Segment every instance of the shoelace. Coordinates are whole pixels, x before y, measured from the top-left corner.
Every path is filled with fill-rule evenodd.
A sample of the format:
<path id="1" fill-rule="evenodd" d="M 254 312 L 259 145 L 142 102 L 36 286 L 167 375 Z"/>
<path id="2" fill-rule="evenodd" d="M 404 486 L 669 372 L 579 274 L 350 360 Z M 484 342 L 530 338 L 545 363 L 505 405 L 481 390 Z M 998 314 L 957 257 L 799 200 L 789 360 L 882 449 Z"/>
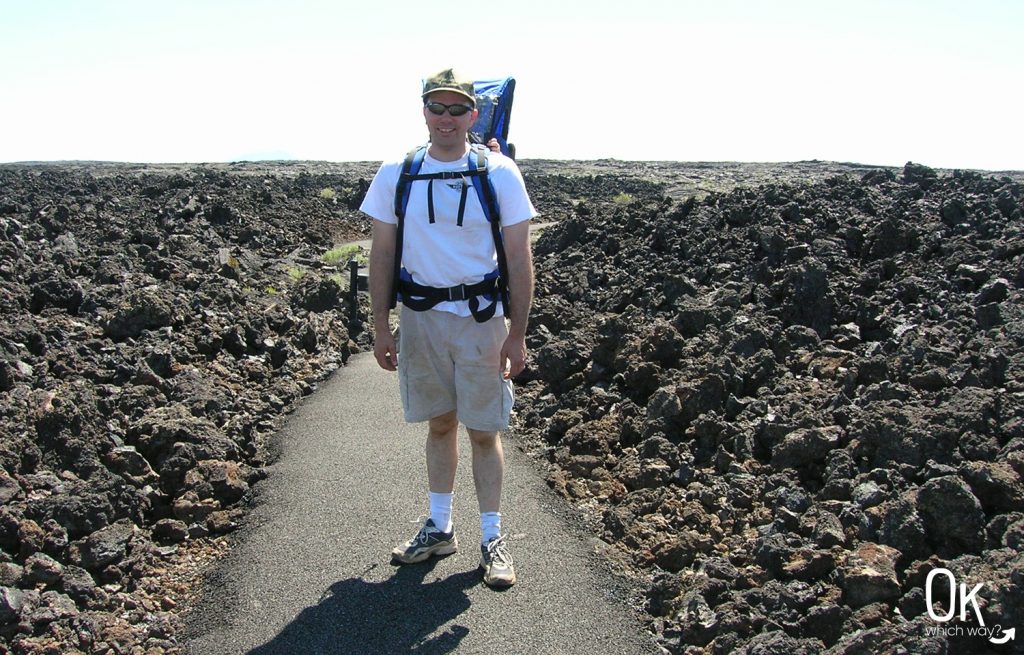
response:
<path id="1" fill-rule="evenodd" d="M 486 549 L 492 562 L 496 562 L 501 564 L 512 565 L 512 558 L 506 549 L 506 544 L 503 536 L 500 536 L 486 543 Z"/>
<path id="2" fill-rule="evenodd" d="M 413 545 L 426 545 L 431 532 L 441 532 L 437 527 L 428 527 L 426 524 L 429 517 L 421 515 L 419 518 L 411 523 L 418 523 L 422 526 L 413 540 Z"/>

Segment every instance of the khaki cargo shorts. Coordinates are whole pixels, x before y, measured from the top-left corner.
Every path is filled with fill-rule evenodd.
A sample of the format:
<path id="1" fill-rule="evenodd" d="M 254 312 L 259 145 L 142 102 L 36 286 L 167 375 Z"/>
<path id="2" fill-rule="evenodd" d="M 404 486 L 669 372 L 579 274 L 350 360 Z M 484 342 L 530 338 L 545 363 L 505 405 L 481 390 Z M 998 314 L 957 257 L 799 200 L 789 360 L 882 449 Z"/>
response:
<path id="1" fill-rule="evenodd" d="M 467 428 L 482 431 L 501 431 L 507 429 L 514 398 L 512 382 L 503 379 L 499 361 L 501 347 L 508 333 L 504 317 L 496 317 L 484 323 L 477 323 L 473 317 L 461 317 L 448 312 L 432 310 L 418 312 L 403 306 L 401 312 L 398 366 L 400 390 L 406 422 L 421 422 L 456 410 L 458 418 Z"/>

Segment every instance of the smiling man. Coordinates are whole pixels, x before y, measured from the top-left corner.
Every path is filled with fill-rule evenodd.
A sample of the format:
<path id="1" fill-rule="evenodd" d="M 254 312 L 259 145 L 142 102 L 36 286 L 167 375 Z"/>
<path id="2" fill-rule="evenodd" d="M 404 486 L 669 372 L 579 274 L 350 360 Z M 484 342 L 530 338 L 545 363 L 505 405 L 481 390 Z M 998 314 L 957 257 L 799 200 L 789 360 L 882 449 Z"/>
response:
<path id="1" fill-rule="evenodd" d="M 360 209 L 373 218 L 370 281 L 375 337 L 374 354 L 382 369 L 398 372 L 405 421 L 427 423 L 426 456 L 430 513 L 415 536 L 391 551 L 395 562 L 410 563 L 456 552 L 458 545 L 452 520 L 454 481 L 459 458 L 457 432 L 460 421 L 466 427 L 472 451 L 473 478 L 480 512 L 482 577 L 487 585 L 504 588 L 515 583 L 516 575 L 506 539 L 501 530 L 501 496 L 504 462 L 500 433 L 508 427 L 513 400 L 512 378 L 525 368 L 525 338 L 534 284 L 528 222 L 537 215 L 515 162 L 503 155 L 471 147 L 466 136 L 477 115 L 473 82 L 449 68 L 428 78 L 422 86 L 423 114 L 431 141 L 402 160 L 381 165 Z M 396 290 L 402 299 L 399 344 L 395 342 L 390 323 L 390 309 L 395 306 Z"/>

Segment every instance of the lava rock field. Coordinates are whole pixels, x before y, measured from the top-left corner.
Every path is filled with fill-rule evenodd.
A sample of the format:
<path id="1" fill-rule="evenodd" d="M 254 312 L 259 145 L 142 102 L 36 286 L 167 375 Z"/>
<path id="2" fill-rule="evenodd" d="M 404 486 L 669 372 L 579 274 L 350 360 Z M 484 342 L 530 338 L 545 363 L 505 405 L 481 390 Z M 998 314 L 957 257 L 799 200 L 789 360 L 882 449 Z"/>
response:
<path id="1" fill-rule="evenodd" d="M 936 170 L 912 163 L 900 169 L 814 162 L 790 164 L 716 164 L 523 161 L 523 175 L 547 226 L 535 242 L 537 293 L 529 334 L 532 363 L 519 381 L 520 402 L 510 440 L 537 457 L 551 486 L 577 508 L 602 540 L 607 559 L 642 586 L 648 627 L 670 653 L 1022 653 L 1018 640 L 1001 646 L 954 629 L 976 620 L 935 622 L 926 600 L 948 598 L 952 581 L 974 587 L 986 626 L 1024 627 L 1024 176 Z M 279 162 L 201 166 L 105 164 L 0 164 L 0 653 L 175 653 L 180 622 L 206 562 L 218 557 L 275 453 L 273 435 L 282 418 L 353 352 L 369 347 L 365 296 L 353 315 L 346 301 L 343 265 L 322 258 L 335 245 L 368 235 L 370 222 L 356 210 L 376 165 Z"/>
<path id="2" fill-rule="evenodd" d="M 944 174 L 910 163 L 903 170 L 881 169 L 808 181 L 769 182 L 677 201 L 652 188 L 606 204 L 581 202 L 536 243 L 538 289 L 529 342 L 537 364 L 528 374 L 516 434 L 550 463 L 549 483 L 593 517 L 596 531 L 628 568 L 647 572 L 646 610 L 661 644 L 671 653 L 931 653 L 1016 652 L 965 631 L 978 622 L 969 606 L 966 621 L 938 622 L 928 614 L 946 615 L 953 581 L 975 588 L 985 626 L 1024 626 L 1024 251 L 1024 188 L 1017 180 L 957 171 Z"/>

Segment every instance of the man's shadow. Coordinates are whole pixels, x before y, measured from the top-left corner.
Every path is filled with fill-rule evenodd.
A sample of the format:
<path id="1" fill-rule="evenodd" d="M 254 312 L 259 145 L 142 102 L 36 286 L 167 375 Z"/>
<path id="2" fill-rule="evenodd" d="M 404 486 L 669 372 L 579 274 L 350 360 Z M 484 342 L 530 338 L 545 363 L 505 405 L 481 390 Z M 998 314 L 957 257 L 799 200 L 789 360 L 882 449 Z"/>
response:
<path id="1" fill-rule="evenodd" d="M 335 583 L 326 591 L 316 606 L 306 608 L 271 641 L 250 651 L 247 655 L 378 655 L 389 653 L 429 655 L 452 653 L 470 630 L 463 625 L 454 625 L 439 635 L 432 635 L 436 630 L 468 609 L 471 602 L 465 590 L 480 583 L 480 574 L 476 570 L 455 574 L 444 579 L 423 583 L 438 560 L 432 559 L 420 564 L 400 566 L 391 578 L 380 582 L 369 582 L 357 577 Z"/>

